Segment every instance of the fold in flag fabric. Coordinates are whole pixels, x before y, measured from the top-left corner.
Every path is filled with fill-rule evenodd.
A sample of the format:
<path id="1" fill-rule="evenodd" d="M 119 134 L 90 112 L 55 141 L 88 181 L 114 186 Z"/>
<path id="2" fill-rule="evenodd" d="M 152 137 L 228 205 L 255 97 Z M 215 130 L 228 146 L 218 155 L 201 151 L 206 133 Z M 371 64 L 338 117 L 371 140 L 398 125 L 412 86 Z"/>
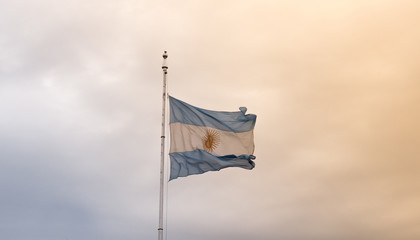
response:
<path id="1" fill-rule="evenodd" d="M 171 162 L 170 180 L 195 174 L 201 174 L 208 171 L 217 171 L 224 168 L 231 167 L 239 167 L 250 170 L 255 167 L 253 152 L 254 152 L 254 136 L 253 131 L 256 120 L 256 115 L 252 114 L 245 114 L 247 109 L 242 106 L 238 112 L 230 112 L 214 111 L 198 108 L 170 96 L 170 137 L 171 141 L 169 154 Z"/>

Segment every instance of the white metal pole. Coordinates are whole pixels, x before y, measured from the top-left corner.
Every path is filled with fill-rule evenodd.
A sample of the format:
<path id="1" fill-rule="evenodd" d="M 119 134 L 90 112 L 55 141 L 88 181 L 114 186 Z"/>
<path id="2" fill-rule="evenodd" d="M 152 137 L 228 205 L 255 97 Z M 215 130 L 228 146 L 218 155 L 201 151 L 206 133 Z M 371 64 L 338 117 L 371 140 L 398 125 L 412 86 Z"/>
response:
<path id="1" fill-rule="evenodd" d="M 163 84 L 162 107 L 162 120 L 161 143 L 161 154 L 160 177 L 160 189 L 159 212 L 159 221 L 158 236 L 158 240 L 163 240 L 163 209 L 164 203 L 163 205 L 164 197 L 164 170 L 165 148 L 165 133 L 166 125 L 165 121 L 166 105 L 167 92 L 166 81 L 167 72 L 168 66 L 167 68 L 166 60 L 168 56 L 167 51 L 164 51 L 163 58 L 163 63 L 162 67 L 163 73 Z"/>

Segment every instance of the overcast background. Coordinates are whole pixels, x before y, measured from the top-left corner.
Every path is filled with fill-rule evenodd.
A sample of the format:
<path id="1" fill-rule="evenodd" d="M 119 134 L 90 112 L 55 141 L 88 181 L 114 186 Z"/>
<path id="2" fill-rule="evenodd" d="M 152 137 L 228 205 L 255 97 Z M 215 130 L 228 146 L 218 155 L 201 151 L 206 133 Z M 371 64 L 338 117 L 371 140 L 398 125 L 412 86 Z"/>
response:
<path id="1" fill-rule="evenodd" d="M 251 171 L 235 168 L 177 179 L 169 183 L 167 211 L 167 239 L 292 240 L 372 240 L 420 240 L 420 45 L 420 2 L 404 0 L 323 1 L 283 0 L 172 0 L 0 0 L 0 240 L 114 240 L 157 239 L 158 215 L 162 70 L 162 51 L 169 52 L 169 91 L 173 96 L 199 107 L 216 110 L 235 111 L 242 105 L 258 116 L 255 130 L 256 168 Z"/>

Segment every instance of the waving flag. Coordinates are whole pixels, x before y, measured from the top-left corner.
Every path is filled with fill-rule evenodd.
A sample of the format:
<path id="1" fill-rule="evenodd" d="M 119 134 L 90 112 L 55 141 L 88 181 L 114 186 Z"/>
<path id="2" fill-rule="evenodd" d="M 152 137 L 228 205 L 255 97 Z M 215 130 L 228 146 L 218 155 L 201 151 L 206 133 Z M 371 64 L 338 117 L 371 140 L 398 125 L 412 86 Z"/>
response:
<path id="1" fill-rule="evenodd" d="M 242 106 L 238 112 L 224 112 L 207 110 L 195 107 L 170 96 L 170 131 L 171 139 L 170 154 L 171 165 L 170 180 L 195 174 L 201 174 L 208 171 L 217 171 L 224 168 L 231 167 L 239 167 L 247 169 L 253 169 L 256 164 L 252 161 L 256 157 L 252 155 L 254 151 L 253 131 L 256 120 L 256 115 L 252 114 L 245 114 L 247 109 Z"/>

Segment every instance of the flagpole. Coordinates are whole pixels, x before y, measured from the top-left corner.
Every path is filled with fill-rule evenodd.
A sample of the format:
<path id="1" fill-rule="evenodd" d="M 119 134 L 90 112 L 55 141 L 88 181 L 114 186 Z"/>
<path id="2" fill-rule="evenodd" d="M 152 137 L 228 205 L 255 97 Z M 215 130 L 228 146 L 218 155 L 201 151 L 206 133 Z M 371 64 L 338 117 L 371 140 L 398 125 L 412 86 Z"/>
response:
<path id="1" fill-rule="evenodd" d="M 166 60 L 168 56 L 167 51 L 164 51 L 164 54 L 162 55 L 163 59 L 162 69 L 163 71 L 163 84 L 162 107 L 162 120 L 161 143 L 161 153 L 160 176 L 160 189 L 159 212 L 159 221 L 158 236 L 158 240 L 163 240 L 163 209 L 164 203 L 163 205 L 164 197 L 164 170 L 165 148 L 165 126 L 166 128 L 165 119 L 166 107 L 167 89 L 166 85 L 167 81 L 166 76 L 167 76 L 167 72 L 168 66 L 167 68 Z"/>

